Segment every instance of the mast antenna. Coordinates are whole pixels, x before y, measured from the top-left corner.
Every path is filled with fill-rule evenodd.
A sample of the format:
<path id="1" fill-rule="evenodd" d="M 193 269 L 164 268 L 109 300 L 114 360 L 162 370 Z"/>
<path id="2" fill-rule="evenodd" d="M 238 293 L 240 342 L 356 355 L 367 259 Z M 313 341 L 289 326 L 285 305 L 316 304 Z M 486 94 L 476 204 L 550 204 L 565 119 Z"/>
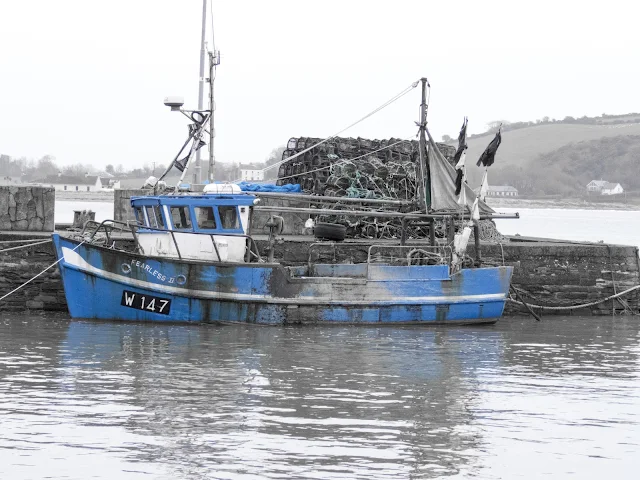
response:
<path id="1" fill-rule="evenodd" d="M 200 52 L 199 75 L 198 104 L 198 110 L 203 111 L 203 99 L 205 78 L 204 68 L 205 70 L 205 46 L 206 24 L 207 0 L 203 0 L 202 19 L 201 47 Z M 201 183 L 201 155 L 199 149 L 196 153 L 196 163 L 193 176 L 193 183 L 197 184 Z"/>
<path id="2" fill-rule="evenodd" d="M 215 44 L 214 47 L 214 52 L 208 51 L 209 59 L 209 115 L 209 158 L 208 179 L 209 183 L 213 183 L 215 174 L 214 136 L 215 138 L 214 115 L 215 108 L 214 95 L 214 82 L 216 74 L 215 69 L 220 63 L 220 51 L 215 49 Z"/>

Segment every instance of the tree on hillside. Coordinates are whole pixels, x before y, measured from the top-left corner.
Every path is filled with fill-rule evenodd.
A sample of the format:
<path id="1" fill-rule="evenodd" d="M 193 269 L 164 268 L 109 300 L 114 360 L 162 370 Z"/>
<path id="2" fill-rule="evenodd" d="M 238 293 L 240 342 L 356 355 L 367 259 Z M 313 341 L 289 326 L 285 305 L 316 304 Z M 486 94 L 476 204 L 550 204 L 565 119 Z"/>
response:
<path id="1" fill-rule="evenodd" d="M 105 169 L 106 172 L 112 175 L 115 175 L 115 170 L 113 165 L 112 164 L 108 164 Z"/>
<path id="2" fill-rule="evenodd" d="M 264 163 L 257 168 L 265 168 L 272 165 L 276 164 L 282 160 L 282 155 L 286 148 L 285 146 L 280 146 L 273 149 Z M 264 179 L 276 179 L 278 174 L 278 168 L 275 167 L 265 171 Z"/>
<path id="3" fill-rule="evenodd" d="M 59 169 L 55 161 L 55 157 L 48 155 L 43 156 L 45 157 L 40 158 L 37 162 L 35 175 L 41 178 L 46 177 L 50 175 L 57 175 Z"/>

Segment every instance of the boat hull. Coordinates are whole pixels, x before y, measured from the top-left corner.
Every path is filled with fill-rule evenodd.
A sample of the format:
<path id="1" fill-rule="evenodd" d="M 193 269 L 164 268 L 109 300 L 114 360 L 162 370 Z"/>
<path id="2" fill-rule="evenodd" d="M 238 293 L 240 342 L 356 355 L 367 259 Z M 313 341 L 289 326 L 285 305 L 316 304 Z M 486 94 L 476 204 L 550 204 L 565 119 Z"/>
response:
<path id="1" fill-rule="evenodd" d="M 53 234 L 69 312 L 73 318 L 137 321 L 213 323 L 222 322 L 250 323 L 271 325 L 286 324 L 373 324 L 377 325 L 494 323 L 502 314 L 512 274 L 511 266 L 464 270 L 450 277 L 445 266 L 395 267 L 368 265 L 365 275 L 349 277 L 349 269 L 356 270 L 356 266 L 343 266 L 337 275 L 321 277 L 295 277 L 279 264 L 257 264 L 207 263 L 146 257 L 131 253 L 85 244 Z"/>

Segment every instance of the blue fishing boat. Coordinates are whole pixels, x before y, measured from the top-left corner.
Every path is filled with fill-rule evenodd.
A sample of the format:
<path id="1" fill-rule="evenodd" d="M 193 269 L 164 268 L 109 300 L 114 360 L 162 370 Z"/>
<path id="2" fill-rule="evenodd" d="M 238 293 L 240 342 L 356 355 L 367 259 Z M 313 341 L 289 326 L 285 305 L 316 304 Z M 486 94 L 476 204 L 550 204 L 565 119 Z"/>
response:
<path id="1" fill-rule="evenodd" d="M 75 238 L 53 235 L 69 310 L 73 318 L 187 322 L 237 322 L 263 324 L 419 324 L 492 323 L 501 316 L 509 289 L 512 267 L 464 268 L 452 273 L 447 247 L 379 246 L 386 254 L 381 258 L 371 246 L 367 262 L 351 264 L 313 264 L 285 267 L 281 263 L 265 261 L 247 230 L 252 208 L 257 199 L 254 195 L 241 193 L 205 193 L 197 195 L 165 195 L 131 198 L 137 220 L 136 227 L 112 221 L 103 222 L 89 234 Z M 113 247 L 115 227 L 130 228 L 136 246 L 132 252 Z M 418 251 L 433 264 L 415 265 L 411 260 Z M 406 250 L 390 265 L 388 253 L 389 248 Z"/>
<path id="2" fill-rule="evenodd" d="M 433 221 L 437 218 L 462 219 L 467 211 L 469 224 L 456 235 L 455 241 L 439 243 L 434 240 L 432 223 L 430 242 L 407 245 L 403 238 L 399 245 L 370 244 L 366 261 L 319 263 L 310 259 L 306 264 L 290 265 L 275 260 L 273 246 L 282 228 L 281 217 L 270 214 L 268 248 L 259 247 L 251 231 L 252 218 L 261 199 L 256 194 L 242 191 L 236 184 L 213 183 L 213 109 L 184 110 L 180 97 L 166 97 L 165 104 L 191 119 L 188 138 L 163 176 L 146 181 L 154 194 L 130 198 L 136 222 L 125 223 L 112 220 L 87 223 L 81 233 L 52 234 L 69 311 L 72 318 L 160 322 L 227 322 L 273 325 L 302 324 L 466 324 L 495 322 L 502 314 L 509 290 L 513 267 L 468 268 L 463 259 L 473 220 L 479 219 L 478 202 L 468 185 L 463 185 L 464 204 L 454 199 L 455 175 L 429 135 L 430 149 L 427 153 L 426 102 L 427 80 L 422 78 L 419 164 L 421 184 L 415 210 L 407 213 L 342 207 L 349 216 L 392 217 L 410 221 Z M 207 133 L 209 137 L 209 181 L 185 186 L 184 178 Z M 210 105 L 214 105 L 213 82 L 220 55 L 215 51 L 209 54 Z M 169 190 L 162 180 L 173 166 L 183 173 L 175 188 Z M 304 215 L 323 214 L 324 209 L 297 209 Z M 332 208 L 328 213 L 341 214 L 341 209 Z M 438 213 L 438 205 L 450 211 Z M 333 231 L 325 225 L 325 237 Z M 491 209 L 483 211 L 490 219 Z M 199 177 L 199 160 L 195 169 Z"/>

